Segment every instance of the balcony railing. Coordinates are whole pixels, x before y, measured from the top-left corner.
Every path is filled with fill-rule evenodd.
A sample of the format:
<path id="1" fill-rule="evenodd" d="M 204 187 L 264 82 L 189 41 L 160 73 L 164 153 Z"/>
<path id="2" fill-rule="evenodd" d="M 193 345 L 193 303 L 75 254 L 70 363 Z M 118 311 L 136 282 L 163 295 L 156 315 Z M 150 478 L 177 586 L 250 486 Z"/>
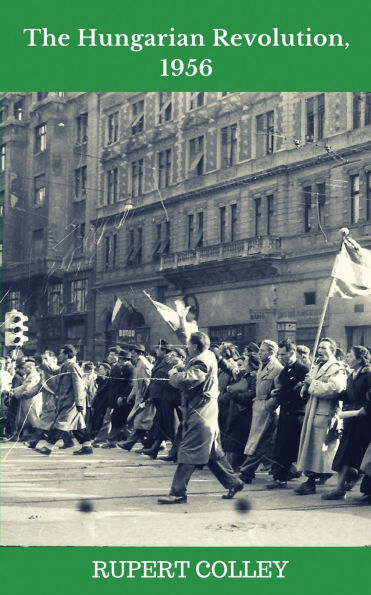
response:
<path id="1" fill-rule="evenodd" d="M 266 256 L 279 254 L 281 247 L 281 238 L 268 236 L 261 236 L 252 238 L 239 240 L 233 242 L 202 247 L 195 250 L 190 250 L 161 256 L 160 270 L 173 269 L 179 267 L 198 264 L 205 262 L 219 261 L 231 258 L 244 257 L 261 254 Z"/>

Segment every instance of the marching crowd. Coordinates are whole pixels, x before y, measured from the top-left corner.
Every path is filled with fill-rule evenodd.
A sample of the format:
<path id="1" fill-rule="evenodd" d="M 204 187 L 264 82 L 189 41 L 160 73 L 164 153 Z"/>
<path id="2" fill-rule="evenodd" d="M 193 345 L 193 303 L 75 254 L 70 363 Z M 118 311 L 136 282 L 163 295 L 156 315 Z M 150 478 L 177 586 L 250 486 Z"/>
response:
<path id="1" fill-rule="evenodd" d="M 38 357 L 1 358 L 1 392 L 2 440 L 19 441 L 43 455 L 51 455 L 59 440 L 62 449 L 72 448 L 76 439 L 81 446 L 73 455 L 92 455 L 95 448 L 120 448 L 129 452 L 139 441 L 141 447 L 137 452 L 177 464 L 169 495 L 158 499 L 162 505 L 187 501 L 187 486 L 194 469 L 207 465 L 227 491 L 222 498 L 230 499 L 246 485 L 252 483 L 259 466 L 269 470 L 270 476 L 265 488 L 272 490 L 288 489 L 291 481 L 302 476 L 305 480 L 293 491 L 298 495 L 315 494 L 318 483 L 325 483 L 333 473 L 337 473 L 337 487 L 323 494 L 322 499 L 341 500 L 360 478 L 361 495 L 353 501 L 371 505 L 371 353 L 365 346 L 355 346 L 345 355 L 330 337 L 321 339 L 313 363 L 309 348 L 286 339 L 278 343 L 266 339 L 259 345 L 250 342 L 241 352 L 231 342 L 212 346 L 207 335 L 199 331 L 191 333 L 185 346 L 172 346 L 165 340 L 160 341 L 154 353 L 147 354 L 144 345 L 110 347 L 104 362 L 77 362 L 75 347 L 65 344 L 57 356 L 48 349 Z"/>

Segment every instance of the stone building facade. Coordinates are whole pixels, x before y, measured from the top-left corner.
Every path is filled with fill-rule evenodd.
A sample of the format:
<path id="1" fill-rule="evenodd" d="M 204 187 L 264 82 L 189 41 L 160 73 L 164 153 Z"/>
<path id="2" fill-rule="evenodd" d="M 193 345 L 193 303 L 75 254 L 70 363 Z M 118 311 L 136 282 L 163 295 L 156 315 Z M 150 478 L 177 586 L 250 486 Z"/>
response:
<path id="1" fill-rule="evenodd" d="M 232 340 L 242 346 L 248 342 L 293 335 L 297 341 L 312 345 L 340 239 L 338 230 L 345 225 L 364 247 L 371 248 L 371 93 L 191 93 L 95 93 L 3 94 L 2 146 L 4 150 L 4 289 L 34 315 L 35 349 L 67 341 L 79 343 L 81 357 L 102 358 L 109 343 L 145 342 L 152 349 L 162 336 L 174 343 L 176 339 L 142 291 L 173 307 L 173 300 L 182 297 L 196 309 L 199 326 L 210 334 L 213 341 Z M 371 344 L 371 298 L 347 300 L 332 297 L 323 330 L 344 348 L 357 343 Z M 18 119 L 14 105 L 24 100 L 24 118 Z M 42 130 L 47 127 L 46 148 L 38 152 Z M 123 304 L 117 316 L 113 312 L 118 297 Z"/>

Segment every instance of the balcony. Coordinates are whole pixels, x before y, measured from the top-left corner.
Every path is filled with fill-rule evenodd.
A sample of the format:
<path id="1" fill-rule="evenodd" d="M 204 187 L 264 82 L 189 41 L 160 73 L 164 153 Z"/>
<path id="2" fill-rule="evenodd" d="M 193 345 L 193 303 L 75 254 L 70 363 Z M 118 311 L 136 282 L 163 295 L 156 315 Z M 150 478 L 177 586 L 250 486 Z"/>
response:
<path id="1" fill-rule="evenodd" d="M 202 247 L 195 250 L 190 250 L 161 256 L 159 271 L 163 271 L 192 265 L 196 265 L 208 262 L 212 262 L 223 261 L 227 259 L 242 258 L 256 255 L 269 256 L 276 256 L 281 254 L 281 238 L 268 236 L 261 236 L 252 238 L 239 240 L 233 242 Z"/>

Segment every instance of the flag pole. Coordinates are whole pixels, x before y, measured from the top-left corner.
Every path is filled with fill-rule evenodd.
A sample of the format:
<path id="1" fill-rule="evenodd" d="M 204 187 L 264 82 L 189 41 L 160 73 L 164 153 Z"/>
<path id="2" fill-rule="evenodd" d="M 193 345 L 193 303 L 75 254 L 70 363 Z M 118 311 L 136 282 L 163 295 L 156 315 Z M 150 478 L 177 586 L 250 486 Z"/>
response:
<path id="1" fill-rule="evenodd" d="M 332 295 L 334 288 L 336 284 L 336 278 L 332 276 L 328 291 L 324 302 L 317 331 L 314 345 L 313 350 L 313 356 L 312 361 L 309 372 L 310 374 L 314 366 L 315 357 L 318 347 L 323 326 L 324 321 L 329 304 L 329 300 Z M 343 228 L 338 231 L 342 236 L 341 244 L 339 249 L 341 250 L 343 243 L 345 239 L 349 234 L 349 229 Z"/>

